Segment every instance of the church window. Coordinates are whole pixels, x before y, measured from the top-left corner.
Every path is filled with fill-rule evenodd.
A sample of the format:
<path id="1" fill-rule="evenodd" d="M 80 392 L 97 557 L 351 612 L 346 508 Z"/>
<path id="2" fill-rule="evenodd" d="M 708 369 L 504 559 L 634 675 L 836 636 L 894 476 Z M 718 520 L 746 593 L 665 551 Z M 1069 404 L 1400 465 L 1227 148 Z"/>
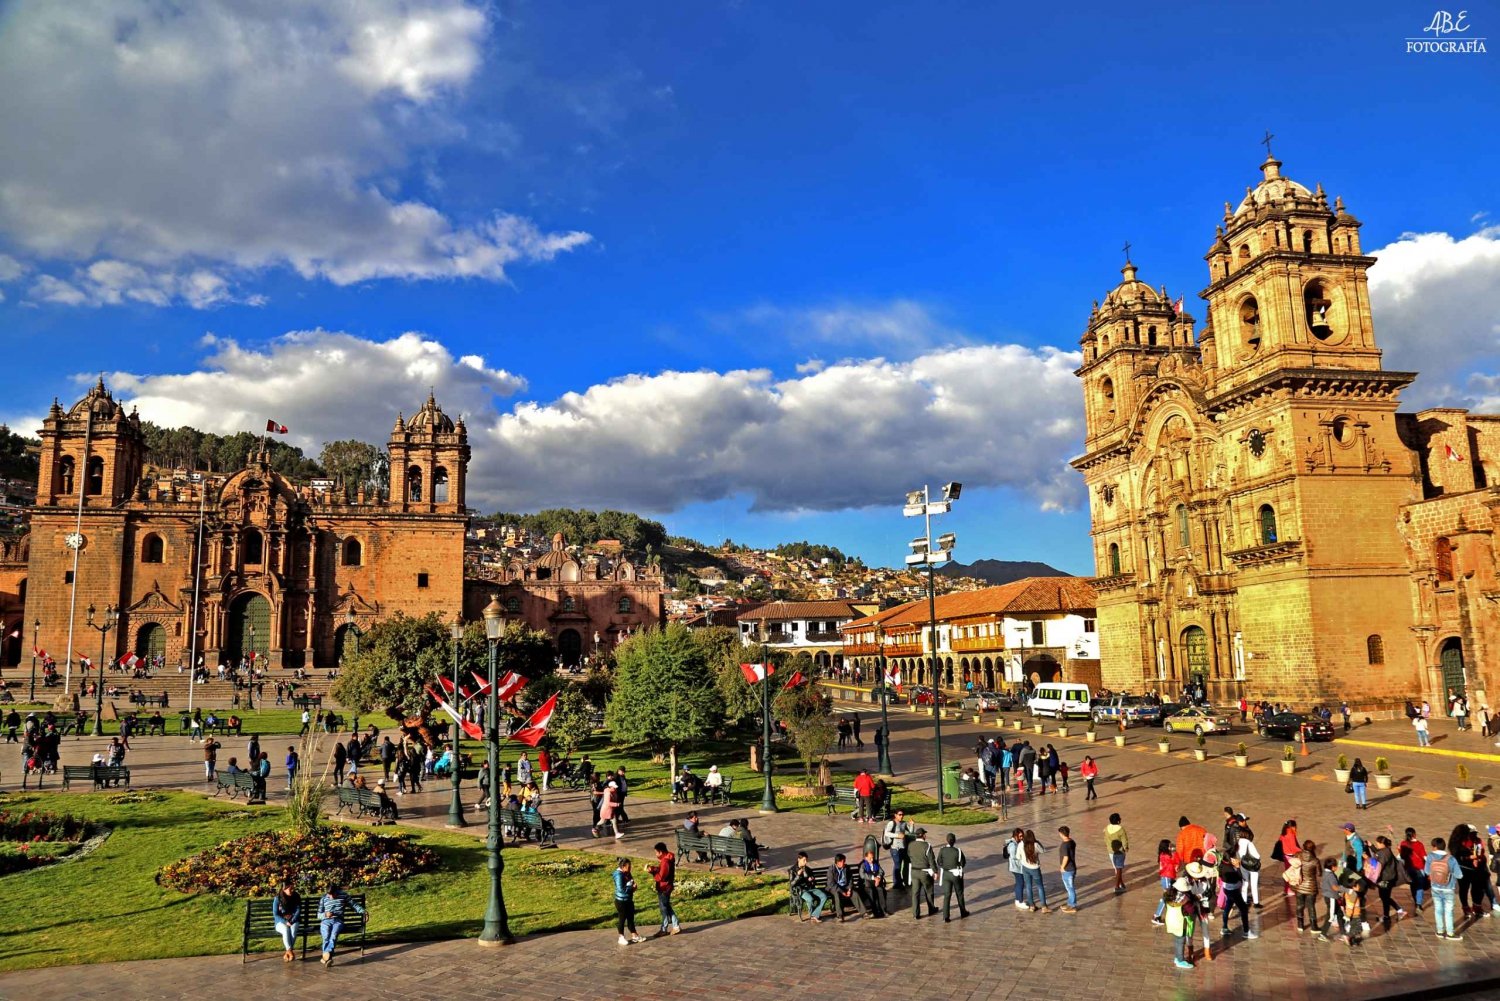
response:
<path id="1" fill-rule="evenodd" d="M 1241 261 L 1248 262 L 1251 256 L 1251 252 L 1248 244 L 1242 244 L 1239 249 L 1239 257 Z"/>
<path id="2" fill-rule="evenodd" d="M 1183 548 L 1189 547 L 1191 543 L 1188 511 L 1185 505 L 1178 504 L 1175 511 L 1178 537 L 1178 545 Z"/>
<path id="3" fill-rule="evenodd" d="M 1044 622 L 1040 621 L 1033 621 L 1030 623 L 1031 631 L 1031 645 L 1036 646 L 1043 646 L 1045 642 L 1045 629 Z"/>
<path id="4" fill-rule="evenodd" d="M 246 565 L 257 565 L 262 563 L 264 558 L 264 547 L 263 538 L 259 531 L 252 529 L 245 532 L 242 541 L 242 563 Z"/>
<path id="5" fill-rule="evenodd" d="M 618 613 L 630 613 L 632 610 L 632 600 L 628 597 L 621 597 L 618 602 L 617 609 Z"/>
<path id="6" fill-rule="evenodd" d="M 1157 330 L 1155 326 L 1149 326 L 1147 334 L 1148 346 L 1156 346 L 1157 342 Z"/>
<path id="7" fill-rule="evenodd" d="M 74 459 L 70 456 L 65 456 L 58 462 L 58 475 L 59 487 L 58 492 L 64 494 L 74 493 L 75 467 Z"/>
<path id="8" fill-rule="evenodd" d="M 423 486 L 421 469 L 416 466 L 410 466 L 407 476 L 409 501 L 421 501 Z"/>
<path id="9" fill-rule="evenodd" d="M 103 494 L 104 476 L 104 460 L 98 456 L 93 456 L 87 461 L 86 490 L 87 495 L 99 495 Z"/>
<path id="10" fill-rule="evenodd" d="M 1267 504 L 1259 507 L 1260 544 L 1266 545 L 1275 544 L 1278 540 L 1276 517 L 1273 507 Z"/>
<path id="11" fill-rule="evenodd" d="M 1331 321 L 1330 310 L 1332 306 L 1332 300 L 1326 283 L 1320 279 L 1315 279 L 1307 284 L 1304 291 L 1304 304 L 1306 321 L 1310 331 L 1318 340 L 1327 341 L 1336 334 Z"/>
<path id="12" fill-rule="evenodd" d="M 358 538 L 350 537 L 345 540 L 342 546 L 341 562 L 344 567 L 357 567 L 362 566 L 362 544 Z"/>
<path id="13" fill-rule="evenodd" d="M 1347 444 L 1350 440 L 1350 420 L 1346 417 L 1340 417 L 1335 419 L 1332 425 L 1332 434 L 1335 440 L 1341 444 Z"/>
<path id="14" fill-rule="evenodd" d="M 150 533 L 143 539 L 141 551 L 141 562 L 158 564 L 163 562 L 164 554 L 164 546 L 162 538 L 154 533 Z"/>
<path id="15" fill-rule="evenodd" d="M 1111 575 L 1118 575 L 1122 572 L 1121 567 L 1120 551 L 1118 543 L 1111 543 L 1108 550 L 1109 564 L 1109 571 Z"/>
<path id="16" fill-rule="evenodd" d="M 1305 230 L 1302 235 L 1302 248 L 1304 253 L 1312 254 L 1312 234 L 1310 230 Z"/>
<path id="17" fill-rule="evenodd" d="M 519 598 L 513 596 L 506 599 L 505 606 L 507 612 L 513 614 L 519 613 L 521 609 L 521 603 Z"/>
<path id="18" fill-rule="evenodd" d="M 1258 304 L 1254 296 L 1247 296 L 1242 302 L 1239 310 L 1242 341 L 1251 352 L 1258 350 L 1261 345 L 1260 322 Z"/>
<path id="19" fill-rule="evenodd" d="M 1453 556 L 1453 548 L 1450 540 L 1446 537 L 1438 537 L 1434 543 L 1434 567 L 1438 582 L 1450 582 L 1454 579 Z"/>
<path id="20" fill-rule="evenodd" d="M 1370 666 L 1384 665 L 1384 658 L 1383 641 L 1381 635 L 1369 635 L 1367 639 L 1367 661 Z"/>
<path id="21" fill-rule="evenodd" d="M 1112 421 L 1116 413 L 1115 398 L 1115 393 L 1112 379 L 1107 376 L 1100 383 L 1102 396 L 1105 404 L 1106 417 Z"/>
<path id="22" fill-rule="evenodd" d="M 416 586 L 420 589 L 424 589 L 429 587 L 430 578 L 428 573 L 424 572 L 421 572 L 416 575 Z"/>
<path id="23" fill-rule="evenodd" d="M 434 471 L 432 485 L 432 498 L 434 502 L 441 503 L 447 502 L 449 491 L 449 480 L 446 468 L 439 466 Z"/>
<path id="24" fill-rule="evenodd" d="M 576 602 L 574 597 L 570 595 L 563 597 L 561 604 L 562 611 L 567 612 L 572 612 L 576 610 Z"/>

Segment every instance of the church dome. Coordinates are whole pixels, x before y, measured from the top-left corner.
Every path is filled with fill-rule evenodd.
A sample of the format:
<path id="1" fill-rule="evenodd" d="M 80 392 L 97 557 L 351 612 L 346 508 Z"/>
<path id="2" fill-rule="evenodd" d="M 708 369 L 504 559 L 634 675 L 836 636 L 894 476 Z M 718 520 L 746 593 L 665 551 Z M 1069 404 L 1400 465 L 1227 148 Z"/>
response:
<path id="1" fill-rule="evenodd" d="M 563 533 L 557 532 L 553 536 L 550 550 L 534 562 L 534 567 L 557 570 L 567 563 L 572 562 L 571 558 L 567 552 Z"/>
<path id="2" fill-rule="evenodd" d="M 69 417 L 81 417 L 91 411 L 97 417 L 109 417 L 122 410 L 104 385 L 103 377 L 101 375 L 97 382 L 82 399 L 75 403 L 69 411 Z"/>
<path id="3" fill-rule="evenodd" d="M 428 399 L 421 409 L 406 423 L 407 430 L 415 432 L 419 431 L 430 430 L 436 433 L 451 433 L 456 429 L 453 420 L 446 415 L 436 403 L 434 396 L 430 393 Z"/>
<path id="4" fill-rule="evenodd" d="M 1123 281 L 1107 294 L 1105 300 L 1105 306 L 1133 303 L 1153 305 L 1162 301 L 1159 293 L 1146 283 L 1136 278 L 1137 268 L 1133 263 L 1128 262 L 1122 270 Z"/>
<path id="5" fill-rule="evenodd" d="M 1304 186 L 1280 174 L 1281 162 L 1269 156 L 1262 166 L 1263 180 L 1252 189 L 1248 189 L 1246 195 L 1234 212 L 1234 218 L 1240 218 L 1256 208 L 1286 204 L 1289 200 L 1294 203 L 1313 204 L 1317 203 L 1317 196 Z"/>

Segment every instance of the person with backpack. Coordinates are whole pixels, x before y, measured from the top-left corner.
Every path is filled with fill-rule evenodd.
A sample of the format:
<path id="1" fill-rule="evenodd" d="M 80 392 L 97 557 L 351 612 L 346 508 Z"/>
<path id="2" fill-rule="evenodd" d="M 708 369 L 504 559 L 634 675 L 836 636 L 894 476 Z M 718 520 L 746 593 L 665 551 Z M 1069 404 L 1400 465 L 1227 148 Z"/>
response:
<path id="1" fill-rule="evenodd" d="M 891 859 L 892 873 L 892 888 L 899 891 L 909 884 L 909 874 L 905 870 L 907 844 L 913 828 L 905 819 L 904 811 L 897 809 L 883 829 L 882 842 Z M 1016 900 L 1020 900 L 1019 881 Z"/>
<path id="2" fill-rule="evenodd" d="M 1365 878 L 1375 885 L 1382 905 L 1382 926 L 1388 932 L 1393 922 L 1392 913 L 1394 909 L 1396 920 L 1406 917 L 1408 913 L 1395 903 L 1392 896 L 1394 890 L 1401 880 L 1402 870 L 1389 838 L 1382 835 L 1376 838 L 1376 850 L 1366 859 Z"/>
<path id="3" fill-rule="evenodd" d="M 1164 916 L 1163 921 L 1153 923 L 1163 923 L 1174 944 L 1174 965 L 1180 969 L 1192 969 L 1191 955 L 1196 913 L 1196 905 L 1185 877 L 1174 881 L 1174 885 L 1165 889 L 1161 899 L 1160 909 Z"/>
<path id="4" fill-rule="evenodd" d="M 1251 928 L 1249 917 L 1249 906 L 1244 894 L 1244 878 L 1241 868 L 1241 860 L 1238 855 L 1226 854 L 1219 864 L 1218 870 L 1220 893 L 1223 899 L 1221 938 L 1226 938 L 1231 934 L 1230 919 L 1232 911 L 1237 910 L 1241 918 L 1242 932 L 1245 938 L 1253 940 L 1259 937 Z"/>
<path id="5" fill-rule="evenodd" d="M 1447 851 L 1447 842 L 1441 837 L 1432 838 L 1430 849 L 1427 853 L 1424 873 L 1431 889 L 1437 936 L 1440 940 L 1461 941 L 1463 936 L 1456 934 L 1454 923 L 1454 903 L 1459 883 L 1459 869 Z"/>
<path id="6" fill-rule="evenodd" d="M 1415 913 L 1420 916 L 1424 906 L 1424 895 L 1429 889 L 1425 872 L 1427 851 L 1422 842 L 1417 838 L 1415 828 L 1405 828 L 1404 838 L 1398 849 L 1412 893 Z"/>

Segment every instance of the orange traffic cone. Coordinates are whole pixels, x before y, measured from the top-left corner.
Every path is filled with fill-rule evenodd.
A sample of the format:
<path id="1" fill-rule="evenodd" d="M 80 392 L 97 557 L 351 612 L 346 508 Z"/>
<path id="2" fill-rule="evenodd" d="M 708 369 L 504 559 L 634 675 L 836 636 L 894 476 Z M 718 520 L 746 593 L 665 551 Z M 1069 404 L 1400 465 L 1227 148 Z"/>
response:
<path id="1" fill-rule="evenodd" d="M 1310 756 L 1305 728 L 1299 728 L 1299 736 L 1301 743 L 1301 756 Z"/>

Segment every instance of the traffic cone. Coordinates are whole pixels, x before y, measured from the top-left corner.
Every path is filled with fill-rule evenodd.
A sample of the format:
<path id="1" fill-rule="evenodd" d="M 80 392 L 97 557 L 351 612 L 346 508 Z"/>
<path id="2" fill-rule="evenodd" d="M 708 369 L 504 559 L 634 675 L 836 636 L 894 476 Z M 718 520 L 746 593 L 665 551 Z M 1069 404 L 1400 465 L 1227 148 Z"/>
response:
<path id="1" fill-rule="evenodd" d="M 1310 756 L 1307 740 L 1305 728 L 1299 728 L 1299 736 L 1301 743 L 1301 756 Z"/>

